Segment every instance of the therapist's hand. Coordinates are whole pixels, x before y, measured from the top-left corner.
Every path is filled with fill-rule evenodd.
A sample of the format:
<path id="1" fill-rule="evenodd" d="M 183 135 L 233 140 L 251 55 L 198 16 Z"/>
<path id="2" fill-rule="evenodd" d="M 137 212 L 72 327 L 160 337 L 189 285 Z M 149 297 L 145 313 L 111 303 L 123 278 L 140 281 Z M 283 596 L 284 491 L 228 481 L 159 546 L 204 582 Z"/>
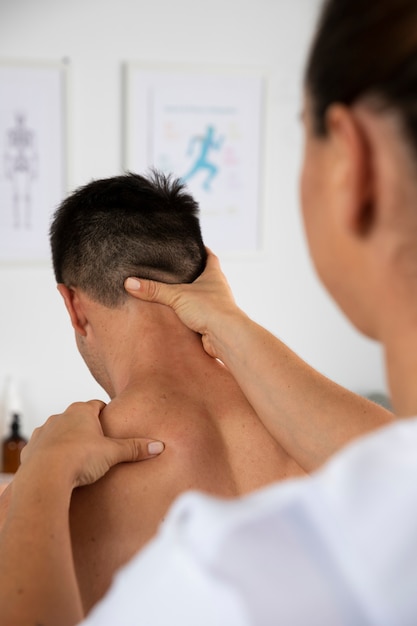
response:
<path id="1" fill-rule="evenodd" d="M 190 329 L 201 334 L 204 348 L 210 356 L 221 358 L 215 345 L 215 337 L 217 328 L 226 315 L 235 315 L 240 312 L 235 302 L 230 288 L 224 275 L 221 270 L 218 258 L 207 248 L 208 257 L 205 270 L 192 284 L 169 284 L 133 277 L 126 278 L 125 288 L 128 293 L 136 298 L 169 306 L 174 310 L 182 322 Z"/>
<path id="2" fill-rule="evenodd" d="M 29 442 L 22 451 L 22 462 L 10 486 L 3 496 L 9 498 L 5 505 L 5 520 L 0 536 L 0 623 L 12 626 L 24 626 L 36 624 L 70 626 L 81 623 L 83 615 L 82 601 L 72 556 L 72 549 L 68 515 L 73 488 L 92 483 L 102 477 L 110 468 L 118 463 L 140 461 L 154 455 L 147 445 L 153 440 L 139 438 L 117 439 L 104 436 L 100 421 L 100 413 L 105 405 L 102 401 L 93 400 L 89 402 L 71 404 L 64 413 L 50 417 L 44 425 L 36 430 Z"/>
<path id="3" fill-rule="evenodd" d="M 29 442 L 21 452 L 21 473 L 36 472 L 37 468 L 46 464 L 51 472 L 55 472 L 74 487 L 86 485 L 97 481 L 113 466 L 119 463 L 140 461 L 151 458 L 162 452 L 164 445 L 160 442 L 145 438 L 133 438 L 119 439 L 107 437 L 103 434 L 99 417 L 105 403 L 98 400 L 92 400 L 88 402 L 79 402 L 71 404 L 62 414 L 51 416 L 44 425 L 35 430 Z"/>

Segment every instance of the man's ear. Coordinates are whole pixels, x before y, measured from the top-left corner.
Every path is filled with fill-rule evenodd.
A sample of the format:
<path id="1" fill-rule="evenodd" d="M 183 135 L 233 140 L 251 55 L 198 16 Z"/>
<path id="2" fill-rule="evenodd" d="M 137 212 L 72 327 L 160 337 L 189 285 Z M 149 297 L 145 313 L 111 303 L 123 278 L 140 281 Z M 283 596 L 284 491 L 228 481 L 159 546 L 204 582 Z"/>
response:
<path id="1" fill-rule="evenodd" d="M 57 288 L 63 299 L 71 320 L 72 325 L 75 331 L 82 336 L 86 336 L 86 329 L 87 319 L 84 313 L 81 301 L 76 290 L 72 288 L 68 288 L 65 284 L 58 283 Z"/>
<path id="2" fill-rule="evenodd" d="M 353 233 L 360 236 L 366 236 L 371 229 L 375 218 L 374 191 L 374 184 L 372 166 L 372 149 L 366 131 L 355 114 L 354 110 L 343 105 L 336 104 L 329 107 L 326 118 L 328 133 L 332 143 L 333 179 L 340 204 L 341 217 L 346 227 Z"/>

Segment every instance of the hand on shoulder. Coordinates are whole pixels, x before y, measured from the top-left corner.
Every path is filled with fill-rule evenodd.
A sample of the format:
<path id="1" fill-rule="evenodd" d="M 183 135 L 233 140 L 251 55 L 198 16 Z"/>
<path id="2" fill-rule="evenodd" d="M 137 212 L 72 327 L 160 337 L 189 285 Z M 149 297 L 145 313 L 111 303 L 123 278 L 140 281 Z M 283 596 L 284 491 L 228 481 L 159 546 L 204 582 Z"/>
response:
<path id="1" fill-rule="evenodd" d="M 50 472 L 56 472 L 58 476 L 69 480 L 73 487 L 90 484 L 98 480 L 113 466 L 119 463 L 141 461 L 152 457 L 163 451 L 163 444 L 150 439 L 142 438 L 117 439 L 104 436 L 99 417 L 105 403 L 98 400 L 92 400 L 87 402 L 77 402 L 72 404 L 61 414 L 51 416 L 44 425 L 35 430 L 29 442 L 22 451 L 21 459 L 22 464 L 16 476 L 20 473 L 33 473 L 48 466 Z"/>

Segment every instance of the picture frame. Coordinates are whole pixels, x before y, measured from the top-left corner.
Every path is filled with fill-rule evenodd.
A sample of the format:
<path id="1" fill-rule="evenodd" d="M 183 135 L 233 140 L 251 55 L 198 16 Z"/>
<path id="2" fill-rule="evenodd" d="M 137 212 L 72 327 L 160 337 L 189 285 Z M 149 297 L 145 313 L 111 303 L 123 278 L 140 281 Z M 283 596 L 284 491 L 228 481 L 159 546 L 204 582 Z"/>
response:
<path id="1" fill-rule="evenodd" d="M 152 64 L 129 62 L 124 67 L 125 122 L 124 127 L 124 169 L 143 174 L 154 168 L 181 180 L 199 204 L 201 225 L 205 243 L 217 253 L 256 253 L 262 251 L 262 201 L 261 186 L 266 77 L 263 71 L 243 68 L 200 68 L 186 65 Z"/>
<path id="2" fill-rule="evenodd" d="M 46 262 L 50 260 L 49 229 L 51 216 L 66 192 L 67 167 L 66 158 L 67 62 L 29 62 L 4 59 L 0 62 L 0 263 L 29 263 Z"/>

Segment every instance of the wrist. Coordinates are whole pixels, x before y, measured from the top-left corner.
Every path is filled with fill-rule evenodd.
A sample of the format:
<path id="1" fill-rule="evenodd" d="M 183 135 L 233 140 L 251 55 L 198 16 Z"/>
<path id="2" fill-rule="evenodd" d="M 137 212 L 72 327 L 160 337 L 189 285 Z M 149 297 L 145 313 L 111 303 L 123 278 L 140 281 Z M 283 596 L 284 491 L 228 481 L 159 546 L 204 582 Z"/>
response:
<path id="1" fill-rule="evenodd" d="M 54 498 L 58 494 L 69 501 L 75 485 L 75 479 L 67 464 L 52 458 L 49 456 L 41 459 L 38 457 L 26 460 L 19 468 L 12 482 L 13 486 L 13 492 L 23 497 L 27 497 L 41 490 L 54 495 Z"/>
<path id="2" fill-rule="evenodd" d="M 232 310 L 223 313 L 214 317 L 206 333 L 206 339 L 216 357 L 228 366 L 239 347 L 240 339 L 251 319 L 242 311 L 237 307 Z"/>

